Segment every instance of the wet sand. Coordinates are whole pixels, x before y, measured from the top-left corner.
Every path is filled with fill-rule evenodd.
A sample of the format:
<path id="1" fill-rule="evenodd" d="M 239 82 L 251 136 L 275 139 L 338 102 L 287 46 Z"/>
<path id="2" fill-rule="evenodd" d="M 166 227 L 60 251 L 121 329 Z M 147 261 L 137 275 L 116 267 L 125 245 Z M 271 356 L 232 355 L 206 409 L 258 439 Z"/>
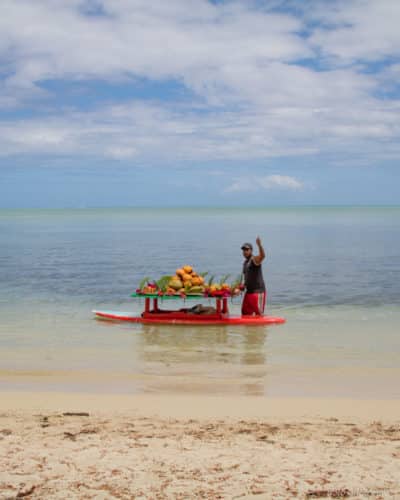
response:
<path id="1" fill-rule="evenodd" d="M 91 498 L 101 499 L 164 498 L 400 498 L 400 402 L 395 400 L 307 399 L 272 399 L 257 397 L 237 397 L 81 394 L 74 393 L 2 392 L 0 403 L 0 498 L 54 498 L 58 499 Z"/>

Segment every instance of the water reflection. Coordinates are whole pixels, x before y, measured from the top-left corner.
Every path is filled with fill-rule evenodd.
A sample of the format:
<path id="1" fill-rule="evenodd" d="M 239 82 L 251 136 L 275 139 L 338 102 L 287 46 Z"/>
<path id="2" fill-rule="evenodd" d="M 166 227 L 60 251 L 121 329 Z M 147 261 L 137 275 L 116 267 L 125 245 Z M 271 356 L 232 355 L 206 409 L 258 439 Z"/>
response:
<path id="1" fill-rule="evenodd" d="M 142 367 L 143 373 L 148 376 L 147 391 L 154 392 L 166 391 L 211 393 L 218 394 L 240 394 L 263 395 L 266 391 L 267 359 L 267 345 L 268 331 L 266 327 L 228 326 L 142 325 L 135 346 L 135 354 Z"/>

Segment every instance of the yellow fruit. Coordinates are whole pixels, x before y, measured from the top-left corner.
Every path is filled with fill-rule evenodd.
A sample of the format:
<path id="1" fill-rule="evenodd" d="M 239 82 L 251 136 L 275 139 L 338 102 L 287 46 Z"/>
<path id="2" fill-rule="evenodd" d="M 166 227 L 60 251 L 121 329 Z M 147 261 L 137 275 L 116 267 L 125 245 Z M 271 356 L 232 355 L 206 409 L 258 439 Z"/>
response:
<path id="1" fill-rule="evenodd" d="M 184 272 L 189 274 L 193 272 L 193 270 L 192 266 L 188 265 L 187 265 L 183 266 L 183 268 Z"/>
<path id="2" fill-rule="evenodd" d="M 183 268 L 180 268 L 176 270 L 176 275 L 179 276 L 183 276 L 183 275 L 185 272 Z"/>
<path id="3" fill-rule="evenodd" d="M 182 276 L 184 282 L 190 280 L 191 280 L 192 276 L 190 274 L 186 273 L 185 272 Z"/>
<path id="4" fill-rule="evenodd" d="M 168 286 L 173 289 L 176 290 L 178 290 L 182 288 L 183 284 L 181 280 L 174 278 L 169 282 Z"/>

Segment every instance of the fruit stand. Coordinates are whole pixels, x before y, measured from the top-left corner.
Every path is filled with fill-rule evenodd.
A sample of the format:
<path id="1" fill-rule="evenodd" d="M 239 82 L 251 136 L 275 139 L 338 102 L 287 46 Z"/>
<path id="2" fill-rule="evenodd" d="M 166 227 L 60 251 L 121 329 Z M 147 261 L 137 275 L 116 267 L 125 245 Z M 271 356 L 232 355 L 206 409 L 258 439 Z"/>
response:
<path id="1" fill-rule="evenodd" d="M 193 308 L 187 307 L 172 310 L 168 309 L 160 309 L 159 304 L 160 296 L 156 295 L 144 295 L 144 310 L 141 315 L 144 320 L 148 319 L 152 320 L 159 319 L 192 320 L 211 321 L 225 319 L 229 315 L 228 304 L 228 297 L 218 296 L 213 297 L 215 300 L 215 308 L 212 307 L 204 308 L 202 313 L 193 311 L 197 306 Z M 198 295 L 188 295 L 183 298 L 179 296 L 171 296 L 161 297 L 161 301 L 166 300 L 172 300 L 181 299 L 185 301 L 190 300 L 196 300 L 210 298 L 200 294 Z M 132 297 L 143 297 L 143 295 L 134 293 Z M 199 307 L 197 311 L 202 311 Z"/>
<path id="2" fill-rule="evenodd" d="M 238 296 L 242 293 L 243 287 L 240 282 L 240 277 L 230 285 L 226 281 L 228 276 L 223 277 L 218 283 L 214 283 L 214 277 L 210 278 L 206 284 L 205 276 L 209 273 L 197 274 L 191 266 L 183 266 L 172 276 L 165 276 L 157 281 L 150 281 L 145 277 L 131 297 L 144 299 L 144 309 L 141 315 L 111 311 L 93 311 L 98 319 L 105 319 L 141 323 L 178 324 L 207 325 L 218 324 L 233 325 L 237 324 L 246 325 L 266 325 L 286 322 L 284 318 L 269 316 L 233 316 L 229 314 L 228 299 Z M 200 303 L 192 307 L 182 307 L 178 309 L 168 309 L 159 307 L 161 302 L 167 301 L 171 304 L 175 301 L 183 301 L 187 306 L 186 301 L 204 302 L 205 298 L 209 303 L 214 302 L 215 306 L 204 306 Z"/>

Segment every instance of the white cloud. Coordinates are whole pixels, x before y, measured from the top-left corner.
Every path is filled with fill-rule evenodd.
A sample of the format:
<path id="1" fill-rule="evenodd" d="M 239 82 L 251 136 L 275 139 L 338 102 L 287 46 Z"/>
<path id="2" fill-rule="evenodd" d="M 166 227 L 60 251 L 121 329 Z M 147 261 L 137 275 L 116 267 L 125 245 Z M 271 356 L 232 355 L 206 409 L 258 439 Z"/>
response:
<path id="1" fill-rule="evenodd" d="M 68 111 L 61 115 L 16 120 L 0 123 L 0 156 L 20 154 L 59 154 L 74 157 L 86 156 L 168 163 L 211 160 L 252 160 L 266 158 L 312 155 L 324 152 L 346 155 L 374 161 L 389 150 L 394 157 L 400 148 L 397 138 L 400 134 L 400 126 L 396 118 L 397 110 L 389 105 L 370 110 L 354 109 L 342 110 L 336 109 L 282 108 L 254 111 L 250 109 L 240 113 L 222 110 L 200 114 L 184 106 L 162 103 L 144 103 L 133 101 L 121 106 L 112 105 L 95 111 L 85 112 Z"/>
<path id="2" fill-rule="evenodd" d="M 180 78 L 192 83 L 198 92 L 209 83 L 202 80 L 202 75 L 207 76 L 206 69 L 216 73 L 225 66 L 253 64 L 257 66 L 257 61 L 280 60 L 290 61 L 297 57 L 303 57 L 311 52 L 295 32 L 300 28 L 300 22 L 291 16 L 264 13 L 246 7 L 245 3 L 229 3 L 216 6 L 204 0 L 176 1 L 172 2 L 135 0 L 126 1 L 104 0 L 102 4 L 109 17 L 86 17 L 79 8 L 83 2 L 40 0 L 33 2 L 29 0 L 3 0 L 0 9 L 0 51 L 9 61 L 14 73 L 11 79 L 14 85 L 29 85 L 46 78 L 77 78 L 94 77 L 112 79 L 129 75 L 160 79 L 167 78 Z"/>
<path id="3" fill-rule="evenodd" d="M 305 187 L 305 183 L 291 176 L 274 174 L 273 175 L 263 176 L 249 176 L 237 178 L 234 182 L 225 189 L 225 192 L 244 192 L 249 191 L 270 190 L 277 189 L 295 191 L 303 190 Z"/>
<path id="4" fill-rule="evenodd" d="M 0 7 L 0 61 L 3 67 L 0 83 L 0 106 L 7 110 L 28 105 L 41 112 L 40 117 L 11 118 L 0 123 L 0 155 L 28 153 L 88 155 L 124 160 L 147 159 L 154 161 L 257 159 L 271 157 L 321 154 L 349 156 L 373 162 L 389 153 L 395 159 L 400 151 L 399 99 L 378 99 L 377 91 L 395 88 L 399 72 L 396 65 L 376 73 L 365 71 L 367 61 L 400 53 L 400 33 L 397 27 L 400 3 L 396 1 L 354 0 L 330 2 L 316 2 L 301 15 L 272 12 L 246 1 L 212 3 L 205 0 L 104 0 L 100 1 L 78 0 L 2 0 Z M 81 82 L 92 79 L 135 85 L 138 78 L 154 81 L 177 81 L 190 91 L 186 100 L 170 102 L 154 101 L 98 104 L 96 108 L 86 112 L 67 108 L 62 104 L 43 113 L 43 105 L 51 106 L 50 94 L 40 86 L 45 79 Z M 309 38 L 299 34 L 310 20 L 316 23 Z M 297 62 L 308 58 L 321 64 L 323 71 Z M 96 12 L 96 5 L 101 5 L 101 15 L 85 15 L 87 11 Z M 286 5 L 276 0 L 266 6 Z"/>
<path id="5" fill-rule="evenodd" d="M 337 63 L 347 63 L 360 60 L 373 61 L 389 56 L 400 55 L 400 32 L 399 28 L 400 4 L 399 0 L 340 0 L 335 2 L 320 2 L 306 14 L 314 19 L 327 25 L 329 29 L 322 28 L 316 29 L 311 38 L 311 42 L 321 49 L 326 56 L 337 58 Z"/>
<path id="6" fill-rule="evenodd" d="M 133 158 L 137 155 L 137 151 L 135 148 L 127 146 L 128 147 L 120 146 L 115 146 L 113 147 L 108 148 L 110 149 L 105 149 L 105 150 L 104 154 L 114 159 L 121 160 Z"/>
<path id="7" fill-rule="evenodd" d="M 265 189 L 270 189 L 279 188 L 293 190 L 300 190 L 304 188 L 304 183 L 296 179 L 296 178 L 284 175 L 268 175 L 270 176 L 263 177 L 259 179 L 261 186 Z"/>

